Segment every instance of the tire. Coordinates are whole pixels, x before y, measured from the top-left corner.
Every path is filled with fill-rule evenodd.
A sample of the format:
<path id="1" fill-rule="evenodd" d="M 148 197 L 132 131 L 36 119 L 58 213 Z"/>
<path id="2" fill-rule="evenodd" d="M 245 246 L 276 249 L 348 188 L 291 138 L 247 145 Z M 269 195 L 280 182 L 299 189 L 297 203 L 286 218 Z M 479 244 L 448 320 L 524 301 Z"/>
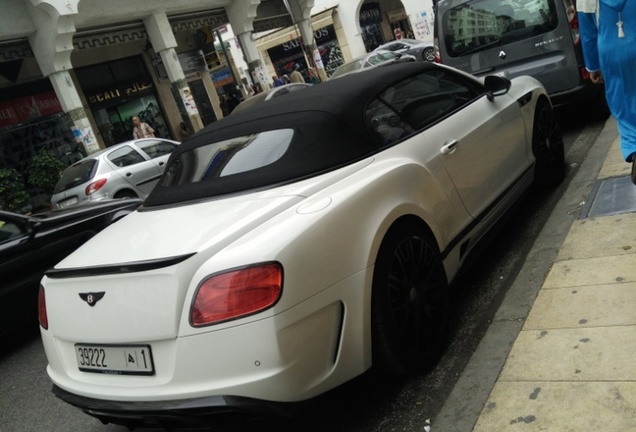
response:
<path id="1" fill-rule="evenodd" d="M 445 350 L 447 343 L 449 323 L 448 309 L 449 301 L 449 293 L 445 270 L 437 246 L 425 230 L 414 225 L 404 224 L 393 227 L 383 241 L 377 259 L 373 279 L 371 307 L 373 368 L 381 374 L 396 375 L 409 374 L 425 371 L 435 365 Z"/>
<path id="2" fill-rule="evenodd" d="M 118 199 L 119 198 L 128 199 L 137 198 L 138 196 L 133 192 L 129 190 L 121 190 L 114 195 L 114 198 Z"/>
<path id="3" fill-rule="evenodd" d="M 564 145 L 561 133 L 553 111 L 548 101 L 544 99 L 540 99 L 537 103 L 535 113 L 533 129 L 532 144 L 533 151 L 535 158 L 535 184 L 543 189 L 552 189 L 557 187 L 561 182 L 565 176 L 565 168 Z"/>
<path id="4" fill-rule="evenodd" d="M 430 62 L 434 62 L 435 60 L 435 51 L 433 47 L 428 47 L 423 50 L 422 55 L 423 60 Z"/>

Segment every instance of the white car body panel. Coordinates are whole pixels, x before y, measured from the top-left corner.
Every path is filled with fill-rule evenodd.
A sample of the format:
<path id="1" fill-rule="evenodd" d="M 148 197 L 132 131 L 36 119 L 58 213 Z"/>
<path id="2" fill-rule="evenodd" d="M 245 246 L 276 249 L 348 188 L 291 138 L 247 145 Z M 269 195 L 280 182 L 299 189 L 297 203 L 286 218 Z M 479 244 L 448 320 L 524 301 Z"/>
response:
<path id="1" fill-rule="evenodd" d="M 425 223 L 437 245 L 448 281 L 452 281 L 475 244 L 525 190 L 533 179 L 532 127 L 537 97 L 546 95 L 537 80 L 519 76 L 508 92 L 489 101 L 485 96 L 394 145 L 342 167 L 308 178 L 267 188 L 172 205 L 143 208 L 104 230 L 54 268 L 58 271 L 131 264 L 193 254 L 189 258 L 169 266 L 136 272 L 69 277 L 45 276 L 41 283 L 45 289 L 49 328 L 40 330 L 49 363 L 47 371 L 56 386 L 70 393 L 97 400 L 137 402 L 182 400 L 226 395 L 280 402 L 297 402 L 316 396 L 368 370 L 372 364 L 370 303 L 375 265 L 381 244 L 397 221 L 407 219 Z M 283 269 L 282 295 L 274 305 L 258 313 L 202 327 L 194 327 L 190 321 L 191 306 L 200 284 L 213 274 L 265 262 L 279 262 Z M 75 344 L 108 344 L 151 345 L 155 374 L 148 377 L 79 372 L 75 351 Z M 97 304 L 89 306 L 77 293 L 105 292 Z M 451 139 L 459 143 L 451 152 L 441 151 Z M 477 170 L 475 160 L 483 161 Z"/>

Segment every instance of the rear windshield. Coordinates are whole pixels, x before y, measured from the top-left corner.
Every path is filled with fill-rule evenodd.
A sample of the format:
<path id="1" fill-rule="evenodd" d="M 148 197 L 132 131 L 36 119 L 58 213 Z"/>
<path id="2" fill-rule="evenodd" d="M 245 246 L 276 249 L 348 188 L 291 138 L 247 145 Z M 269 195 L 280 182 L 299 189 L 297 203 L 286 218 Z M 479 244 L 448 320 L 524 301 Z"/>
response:
<path id="1" fill-rule="evenodd" d="M 161 181 L 161 186 L 174 186 L 222 178 L 262 168 L 275 162 L 287 151 L 294 133 L 292 129 L 283 129 L 242 136 L 199 147 L 182 154 L 171 163 Z"/>
<path id="2" fill-rule="evenodd" d="M 189 201 L 267 188 L 321 174 L 361 159 L 380 150 L 380 146 L 370 140 L 366 131 L 359 131 L 332 114 L 316 111 L 287 114 L 271 118 L 251 121 L 216 130 L 200 133 L 185 145 L 179 146 L 172 155 L 160 181 L 144 202 L 144 206 L 149 207 Z"/>
<path id="3" fill-rule="evenodd" d="M 96 159 L 87 159 L 76 163 L 64 170 L 60 179 L 57 184 L 53 193 L 57 193 L 62 192 L 80 185 L 89 181 L 93 178 L 96 172 L 96 168 L 98 163 Z"/>
<path id="4" fill-rule="evenodd" d="M 463 3 L 443 13 L 442 20 L 442 27 L 443 39 L 447 53 L 452 57 L 457 57 L 508 44 L 555 30 L 559 21 L 553 0 L 518 1 L 484 0 L 475 0 Z"/>

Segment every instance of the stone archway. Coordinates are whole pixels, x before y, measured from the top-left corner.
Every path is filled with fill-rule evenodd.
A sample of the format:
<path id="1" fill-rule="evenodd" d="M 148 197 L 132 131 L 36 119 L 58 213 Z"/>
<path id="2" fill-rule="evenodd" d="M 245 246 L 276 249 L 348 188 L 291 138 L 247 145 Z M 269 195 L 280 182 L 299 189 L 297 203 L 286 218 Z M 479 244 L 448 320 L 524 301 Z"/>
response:
<path id="1" fill-rule="evenodd" d="M 424 41 L 433 41 L 433 2 L 423 2 L 419 0 L 358 0 L 355 23 L 366 52 L 370 51 L 382 44 L 400 37 L 407 37 Z"/>
<path id="2" fill-rule="evenodd" d="M 383 44 L 395 39 L 399 39 L 407 37 L 414 38 L 414 31 L 405 8 L 405 6 L 401 0 L 365 0 L 360 6 L 359 23 L 364 44 L 367 51 L 371 51 Z"/>

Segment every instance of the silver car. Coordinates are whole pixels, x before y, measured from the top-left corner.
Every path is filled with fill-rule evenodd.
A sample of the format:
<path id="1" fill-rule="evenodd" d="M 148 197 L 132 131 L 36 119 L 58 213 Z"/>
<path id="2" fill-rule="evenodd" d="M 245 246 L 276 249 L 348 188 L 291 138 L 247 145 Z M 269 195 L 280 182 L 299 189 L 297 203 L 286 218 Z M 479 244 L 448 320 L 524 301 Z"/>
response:
<path id="1" fill-rule="evenodd" d="M 360 57 L 355 58 L 349 62 L 344 64 L 337 68 L 331 76 L 330 79 L 340 78 L 351 73 L 360 72 L 361 70 L 382 65 L 394 63 L 398 61 L 416 61 L 415 57 L 407 54 L 403 54 L 392 52 L 393 51 L 379 49 L 366 54 Z"/>
<path id="2" fill-rule="evenodd" d="M 63 208 L 86 202 L 114 198 L 136 197 L 145 198 L 155 185 L 162 173 L 169 156 L 179 143 L 175 141 L 155 138 L 126 141 L 91 155 L 75 163 L 64 170 L 51 198 L 51 204 L 54 209 Z"/>
<path id="3" fill-rule="evenodd" d="M 422 41 L 413 39 L 403 38 L 405 39 L 394 40 L 380 46 L 375 50 L 387 50 L 395 53 L 408 54 L 412 55 L 417 59 L 433 62 L 435 59 L 435 53 L 434 44 L 432 43 Z"/>

